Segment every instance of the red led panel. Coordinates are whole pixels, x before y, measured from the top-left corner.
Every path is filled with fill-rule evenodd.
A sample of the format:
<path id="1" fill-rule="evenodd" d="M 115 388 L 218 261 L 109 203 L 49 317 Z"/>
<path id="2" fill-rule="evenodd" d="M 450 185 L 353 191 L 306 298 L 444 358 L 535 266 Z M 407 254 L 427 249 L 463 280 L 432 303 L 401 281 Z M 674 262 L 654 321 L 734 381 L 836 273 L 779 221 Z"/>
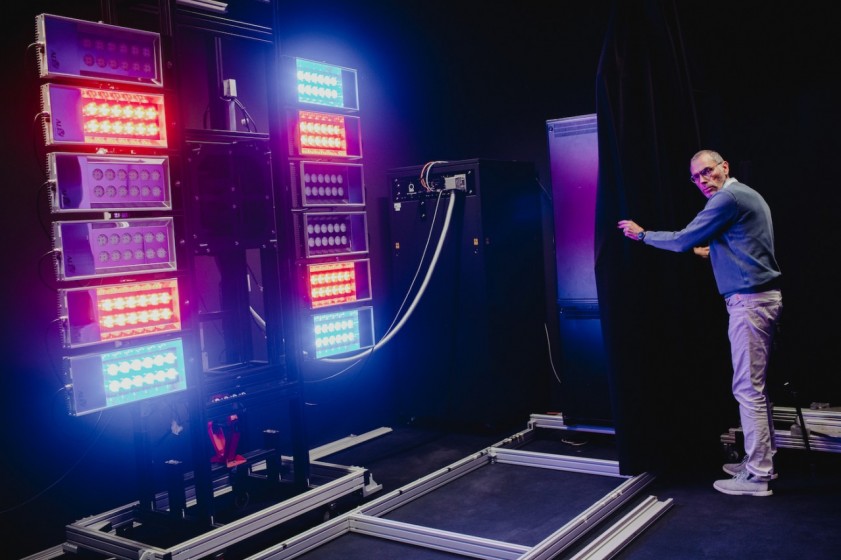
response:
<path id="1" fill-rule="evenodd" d="M 311 307 L 316 308 L 356 301 L 357 297 L 357 287 L 356 268 L 354 262 L 334 263 L 312 265 L 308 266 L 308 282 Z"/>
<path id="2" fill-rule="evenodd" d="M 320 155 L 344 157 L 348 155 L 348 142 L 344 116 L 340 115 L 305 111 L 298 111 L 298 140 L 301 155 Z"/>
<path id="3" fill-rule="evenodd" d="M 66 314 L 64 340 L 65 346 L 74 347 L 106 341 L 112 341 L 181 330 L 177 280 L 173 279 L 158 280 L 60 291 L 64 313 Z"/>
<path id="4" fill-rule="evenodd" d="M 51 84 L 44 84 L 42 88 L 42 110 L 45 114 L 45 137 L 47 145 L 64 144 L 119 145 L 149 147 L 166 147 L 167 143 L 163 95 L 97 89 Z"/>

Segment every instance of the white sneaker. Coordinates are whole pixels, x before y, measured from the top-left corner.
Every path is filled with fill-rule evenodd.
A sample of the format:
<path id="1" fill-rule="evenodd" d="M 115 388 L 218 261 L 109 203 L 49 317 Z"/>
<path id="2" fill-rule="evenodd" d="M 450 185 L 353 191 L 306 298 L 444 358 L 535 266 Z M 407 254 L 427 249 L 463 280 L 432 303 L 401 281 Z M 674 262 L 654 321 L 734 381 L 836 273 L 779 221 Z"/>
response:
<path id="1" fill-rule="evenodd" d="M 741 462 L 737 463 L 727 463 L 722 466 L 722 470 L 726 473 L 732 476 L 736 476 L 741 472 L 746 471 L 746 466 L 748 458 L 746 455 Z M 773 472 L 769 475 L 771 480 L 774 480 L 778 478 L 778 473 L 771 471 Z"/>
<path id="2" fill-rule="evenodd" d="M 759 479 L 746 470 L 742 470 L 731 479 L 719 480 L 714 482 L 714 488 L 719 491 L 726 494 L 731 495 L 768 496 L 772 495 L 773 491 L 768 488 L 768 482 Z"/>

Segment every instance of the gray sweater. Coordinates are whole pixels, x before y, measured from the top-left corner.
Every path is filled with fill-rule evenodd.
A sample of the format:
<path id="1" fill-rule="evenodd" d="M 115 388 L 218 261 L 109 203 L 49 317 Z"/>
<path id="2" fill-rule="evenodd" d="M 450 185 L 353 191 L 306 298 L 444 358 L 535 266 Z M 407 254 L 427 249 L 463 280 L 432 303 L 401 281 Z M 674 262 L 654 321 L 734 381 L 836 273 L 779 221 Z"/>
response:
<path id="1" fill-rule="evenodd" d="M 704 208 L 683 230 L 675 232 L 657 231 L 647 231 L 643 242 L 654 247 L 677 252 L 689 251 L 694 247 L 709 244 L 711 263 L 719 292 L 726 297 L 738 293 L 750 293 L 778 287 L 781 273 L 774 254 L 774 236 L 770 208 L 760 194 L 745 184 L 733 181 L 709 198 Z"/>

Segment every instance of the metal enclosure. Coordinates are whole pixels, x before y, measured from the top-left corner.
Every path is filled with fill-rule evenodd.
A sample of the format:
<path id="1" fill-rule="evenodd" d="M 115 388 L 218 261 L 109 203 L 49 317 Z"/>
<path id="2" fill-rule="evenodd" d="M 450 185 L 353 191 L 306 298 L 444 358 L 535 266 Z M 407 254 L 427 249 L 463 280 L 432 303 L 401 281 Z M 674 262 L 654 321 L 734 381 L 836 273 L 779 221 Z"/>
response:
<path id="1" fill-rule="evenodd" d="M 544 329 L 544 284 L 539 189 L 532 163 L 475 159 L 436 164 L 424 172 L 425 189 L 420 180 L 423 166 L 394 169 L 388 173 L 392 201 L 390 219 L 393 277 L 392 287 L 394 312 L 405 313 L 424 277 L 441 231 L 450 195 L 457 198 L 441 253 L 421 301 L 395 340 L 395 371 L 399 376 L 399 407 L 406 420 L 418 423 L 462 425 L 469 428 L 487 425 L 510 425 L 534 411 L 544 409 L 549 374 Z M 455 191 L 441 193 L 447 183 L 459 184 Z"/>
<path id="2" fill-rule="evenodd" d="M 598 176 L 598 143 L 596 114 L 547 120 L 547 133 L 553 196 L 557 277 L 557 303 L 559 316 L 561 385 L 556 387 L 554 399 L 571 423 L 577 422 L 612 425 L 606 362 L 594 268 L 595 205 Z"/>

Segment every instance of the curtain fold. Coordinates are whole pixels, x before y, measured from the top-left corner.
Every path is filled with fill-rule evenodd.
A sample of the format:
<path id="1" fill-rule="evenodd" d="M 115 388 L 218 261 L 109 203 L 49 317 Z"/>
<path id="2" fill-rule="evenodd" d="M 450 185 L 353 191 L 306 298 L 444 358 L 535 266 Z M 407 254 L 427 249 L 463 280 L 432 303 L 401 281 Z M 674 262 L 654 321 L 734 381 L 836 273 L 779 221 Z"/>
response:
<path id="1" fill-rule="evenodd" d="M 621 471 L 626 474 L 655 470 L 677 462 L 698 463 L 705 452 L 721 450 L 717 437 L 726 427 L 730 374 L 725 308 L 715 289 L 709 262 L 689 253 L 680 254 L 660 251 L 626 239 L 616 227 L 618 219 L 631 219 L 650 230 L 680 230 L 704 206 L 705 198 L 688 180 L 689 159 L 701 147 L 697 113 L 690 77 L 697 71 L 688 67 L 675 2 L 667 0 L 615 1 L 598 68 L 596 88 L 600 160 L 596 210 L 595 271 L 605 344 L 609 359 L 609 378 Z"/>

